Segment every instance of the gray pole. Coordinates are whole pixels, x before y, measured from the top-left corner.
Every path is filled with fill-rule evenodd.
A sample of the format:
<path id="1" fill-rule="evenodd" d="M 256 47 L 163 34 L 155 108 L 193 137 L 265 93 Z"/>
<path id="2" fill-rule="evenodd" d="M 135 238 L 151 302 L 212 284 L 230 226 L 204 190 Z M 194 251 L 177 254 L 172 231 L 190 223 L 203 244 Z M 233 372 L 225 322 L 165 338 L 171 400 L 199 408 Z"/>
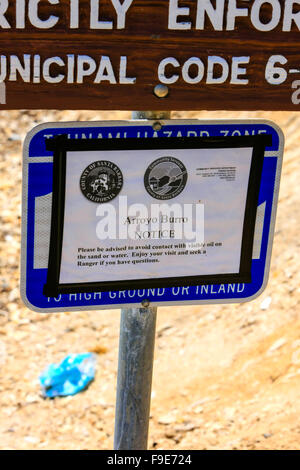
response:
<path id="1" fill-rule="evenodd" d="M 121 314 L 119 349 L 115 427 L 114 450 L 143 450 L 147 449 L 152 377 L 155 334 L 157 307 L 146 307 L 144 308 L 136 308 L 122 309 Z M 132 112 L 132 119 L 170 119 L 170 112 L 145 111 L 147 112 Z"/>

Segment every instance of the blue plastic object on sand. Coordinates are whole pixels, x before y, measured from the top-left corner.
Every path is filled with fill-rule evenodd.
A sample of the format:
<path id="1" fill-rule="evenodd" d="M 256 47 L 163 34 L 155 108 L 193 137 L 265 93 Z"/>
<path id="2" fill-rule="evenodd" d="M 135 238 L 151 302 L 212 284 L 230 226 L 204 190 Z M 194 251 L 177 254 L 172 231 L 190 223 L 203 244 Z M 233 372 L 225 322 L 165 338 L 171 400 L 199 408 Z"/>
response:
<path id="1" fill-rule="evenodd" d="M 40 376 L 40 381 L 43 391 L 44 396 L 47 397 L 63 396 L 74 395 L 86 388 L 90 382 L 94 379 L 96 366 L 96 359 L 93 353 L 83 353 L 81 354 L 71 354 L 67 356 L 58 364 L 50 364 L 44 372 Z"/>

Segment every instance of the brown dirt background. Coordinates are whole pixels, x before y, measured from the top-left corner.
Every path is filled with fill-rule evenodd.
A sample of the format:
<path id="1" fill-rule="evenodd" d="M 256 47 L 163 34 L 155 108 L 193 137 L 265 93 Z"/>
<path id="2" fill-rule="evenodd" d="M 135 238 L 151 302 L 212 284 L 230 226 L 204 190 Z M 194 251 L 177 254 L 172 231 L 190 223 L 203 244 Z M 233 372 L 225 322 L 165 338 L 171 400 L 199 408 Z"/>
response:
<path id="1" fill-rule="evenodd" d="M 173 112 L 172 118 L 255 118 L 271 119 L 282 128 L 286 138 L 283 169 L 269 284 L 264 292 L 257 300 L 244 304 L 197 306 L 193 307 L 160 308 L 158 313 L 149 440 L 149 449 L 300 449 L 300 405 L 299 396 L 300 374 L 300 354 L 299 219 L 300 197 L 299 187 L 300 171 L 300 114 L 288 112 Z M 114 119 L 130 119 L 130 112 L 50 111 L 2 111 L 0 127 L 1 165 L 0 190 L 0 408 L 0 449 L 112 449 L 120 310 L 42 314 L 31 312 L 21 303 L 19 292 L 20 221 L 22 143 L 26 134 L 36 125 L 43 122 Z M 93 350 L 97 355 L 97 378 L 86 391 L 73 397 L 46 400 L 42 398 L 38 381 L 39 374 L 49 363 L 60 361 L 66 354 Z"/>

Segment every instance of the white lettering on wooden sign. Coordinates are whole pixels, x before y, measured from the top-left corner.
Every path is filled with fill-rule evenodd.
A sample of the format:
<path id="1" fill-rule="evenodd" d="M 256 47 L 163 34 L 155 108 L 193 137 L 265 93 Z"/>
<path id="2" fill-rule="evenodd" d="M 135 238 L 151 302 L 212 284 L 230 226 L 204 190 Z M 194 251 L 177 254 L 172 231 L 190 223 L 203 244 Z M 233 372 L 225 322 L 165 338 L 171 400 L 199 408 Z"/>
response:
<path id="1" fill-rule="evenodd" d="M 194 28 L 198 30 L 205 30 L 208 23 L 216 31 L 232 31 L 237 28 L 241 19 L 246 18 L 250 26 L 258 31 L 267 32 L 272 31 L 279 26 L 281 31 L 290 32 L 295 25 L 300 31 L 300 10 L 296 11 L 300 4 L 300 0 L 286 0 L 282 3 L 278 0 L 245 0 L 243 8 L 238 7 L 237 0 L 196 0 L 195 18 L 193 16 L 191 10 L 182 0 L 168 0 L 168 19 L 165 30 L 190 30 Z M 25 29 L 28 21 L 35 28 L 43 30 L 53 29 L 63 17 L 68 18 L 69 29 L 77 29 L 81 27 L 80 20 L 80 9 L 84 8 L 80 0 L 69 0 L 68 4 L 64 3 L 64 8 L 60 12 L 56 8 L 56 14 L 53 14 L 52 6 L 61 5 L 61 0 L 44 0 L 43 3 L 48 2 L 49 17 L 41 17 L 39 11 L 42 0 L 0 0 L 0 29 Z M 91 30 L 111 30 L 116 29 L 120 30 L 126 28 L 126 20 L 128 11 L 134 6 L 136 0 L 110 0 L 111 8 L 109 19 L 102 16 L 103 0 L 89 0 L 88 5 L 89 26 Z M 264 7 L 269 7 L 268 23 L 261 20 L 261 12 Z M 7 14 L 9 6 L 14 5 L 14 21 Z"/>

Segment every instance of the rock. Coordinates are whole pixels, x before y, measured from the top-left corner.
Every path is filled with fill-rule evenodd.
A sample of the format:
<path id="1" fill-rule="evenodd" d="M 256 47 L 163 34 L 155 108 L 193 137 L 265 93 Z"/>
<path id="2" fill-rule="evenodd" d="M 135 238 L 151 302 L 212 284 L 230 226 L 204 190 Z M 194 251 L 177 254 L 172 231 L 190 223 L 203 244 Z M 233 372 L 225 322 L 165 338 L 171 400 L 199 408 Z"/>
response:
<path id="1" fill-rule="evenodd" d="M 45 341 L 45 346 L 48 347 L 53 345 L 56 344 L 57 341 L 56 338 L 50 338 Z"/>
<path id="2" fill-rule="evenodd" d="M 158 419 L 158 423 L 161 424 L 166 425 L 171 424 L 176 422 L 176 417 L 173 412 L 162 416 Z"/>
<path id="3" fill-rule="evenodd" d="M 269 349 L 268 348 L 267 355 L 269 355 L 273 353 L 273 352 L 281 348 L 287 342 L 286 338 L 281 338 L 277 340 L 276 340 Z"/>
<path id="4" fill-rule="evenodd" d="M 172 325 L 168 324 L 167 324 L 165 325 L 164 325 L 160 328 L 158 329 L 157 334 L 158 337 L 161 337 L 167 330 L 172 329 Z"/>
<path id="5" fill-rule="evenodd" d="M 26 436 L 25 435 L 24 440 L 27 442 L 31 444 L 35 444 L 39 443 L 39 439 L 37 437 L 31 436 Z"/>
<path id="6" fill-rule="evenodd" d="M 202 406 L 196 406 L 193 410 L 194 413 L 198 414 L 203 413 L 203 409 L 204 410 Z"/>
<path id="7" fill-rule="evenodd" d="M 170 438 L 168 439 L 173 438 L 174 438 L 176 434 L 175 430 L 173 429 L 169 429 L 165 431 L 165 437 Z"/>
<path id="8" fill-rule="evenodd" d="M 20 293 L 18 288 L 14 288 L 14 289 L 10 291 L 8 298 L 8 299 L 10 302 L 14 302 L 16 300 L 20 298 Z"/>
<path id="9" fill-rule="evenodd" d="M 236 409 L 232 407 L 228 407 L 224 408 L 224 415 L 225 419 L 229 421 L 233 420 L 234 417 L 236 412 Z"/>
<path id="10" fill-rule="evenodd" d="M 12 133 L 9 137 L 8 139 L 12 141 L 21 141 L 22 139 L 20 135 L 15 133 Z"/>
<path id="11" fill-rule="evenodd" d="M 35 394 L 28 394 L 25 398 L 25 402 L 29 404 L 36 403 L 40 401 L 41 401 L 41 399 L 39 395 Z"/>
<path id="12" fill-rule="evenodd" d="M 261 310 L 267 310 L 269 308 L 272 301 L 272 297 L 269 296 L 267 297 L 261 302 L 260 307 Z"/>
<path id="13" fill-rule="evenodd" d="M 88 349 L 89 352 L 98 354 L 100 354 L 98 355 L 107 353 L 108 349 L 108 348 L 102 345 L 98 344 L 95 345 Z"/>
<path id="14" fill-rule="evenodd" d="M 200 427 L 200 425 L 199 423 L 191 422 L 187 422 L 182 424 L 181 424 L 175 427 L 176 432 L 187 432 L 192 431 L 195 429 Z"/>
<path id="15" fill-rule="evenodd" d="M 20 342 L 24 340 L 28 337 L 28 333 L 25 331 L 15 331 L 14 335 L 14 339 L 18 342 Z"/>
<path id="16" fill-rule="evenodd" d="M 211 402 L 217 401 L 221 398 L 217 396 L 215 397 L 212 397 L 208 396 L 203 398 L 199 400 L 198 400 L 190 405 L 191 410 L 192 409 L 200 405 L 202 405 Z"/>
<path id="17" fill-rule="evenodd" d="M 0 310 L 0 322 L 1 320 L 1 319 L 5 319 L 6 322 L 8 320 L 8 316 L 9 316 L 8 312 L 4 310 Z"/>

